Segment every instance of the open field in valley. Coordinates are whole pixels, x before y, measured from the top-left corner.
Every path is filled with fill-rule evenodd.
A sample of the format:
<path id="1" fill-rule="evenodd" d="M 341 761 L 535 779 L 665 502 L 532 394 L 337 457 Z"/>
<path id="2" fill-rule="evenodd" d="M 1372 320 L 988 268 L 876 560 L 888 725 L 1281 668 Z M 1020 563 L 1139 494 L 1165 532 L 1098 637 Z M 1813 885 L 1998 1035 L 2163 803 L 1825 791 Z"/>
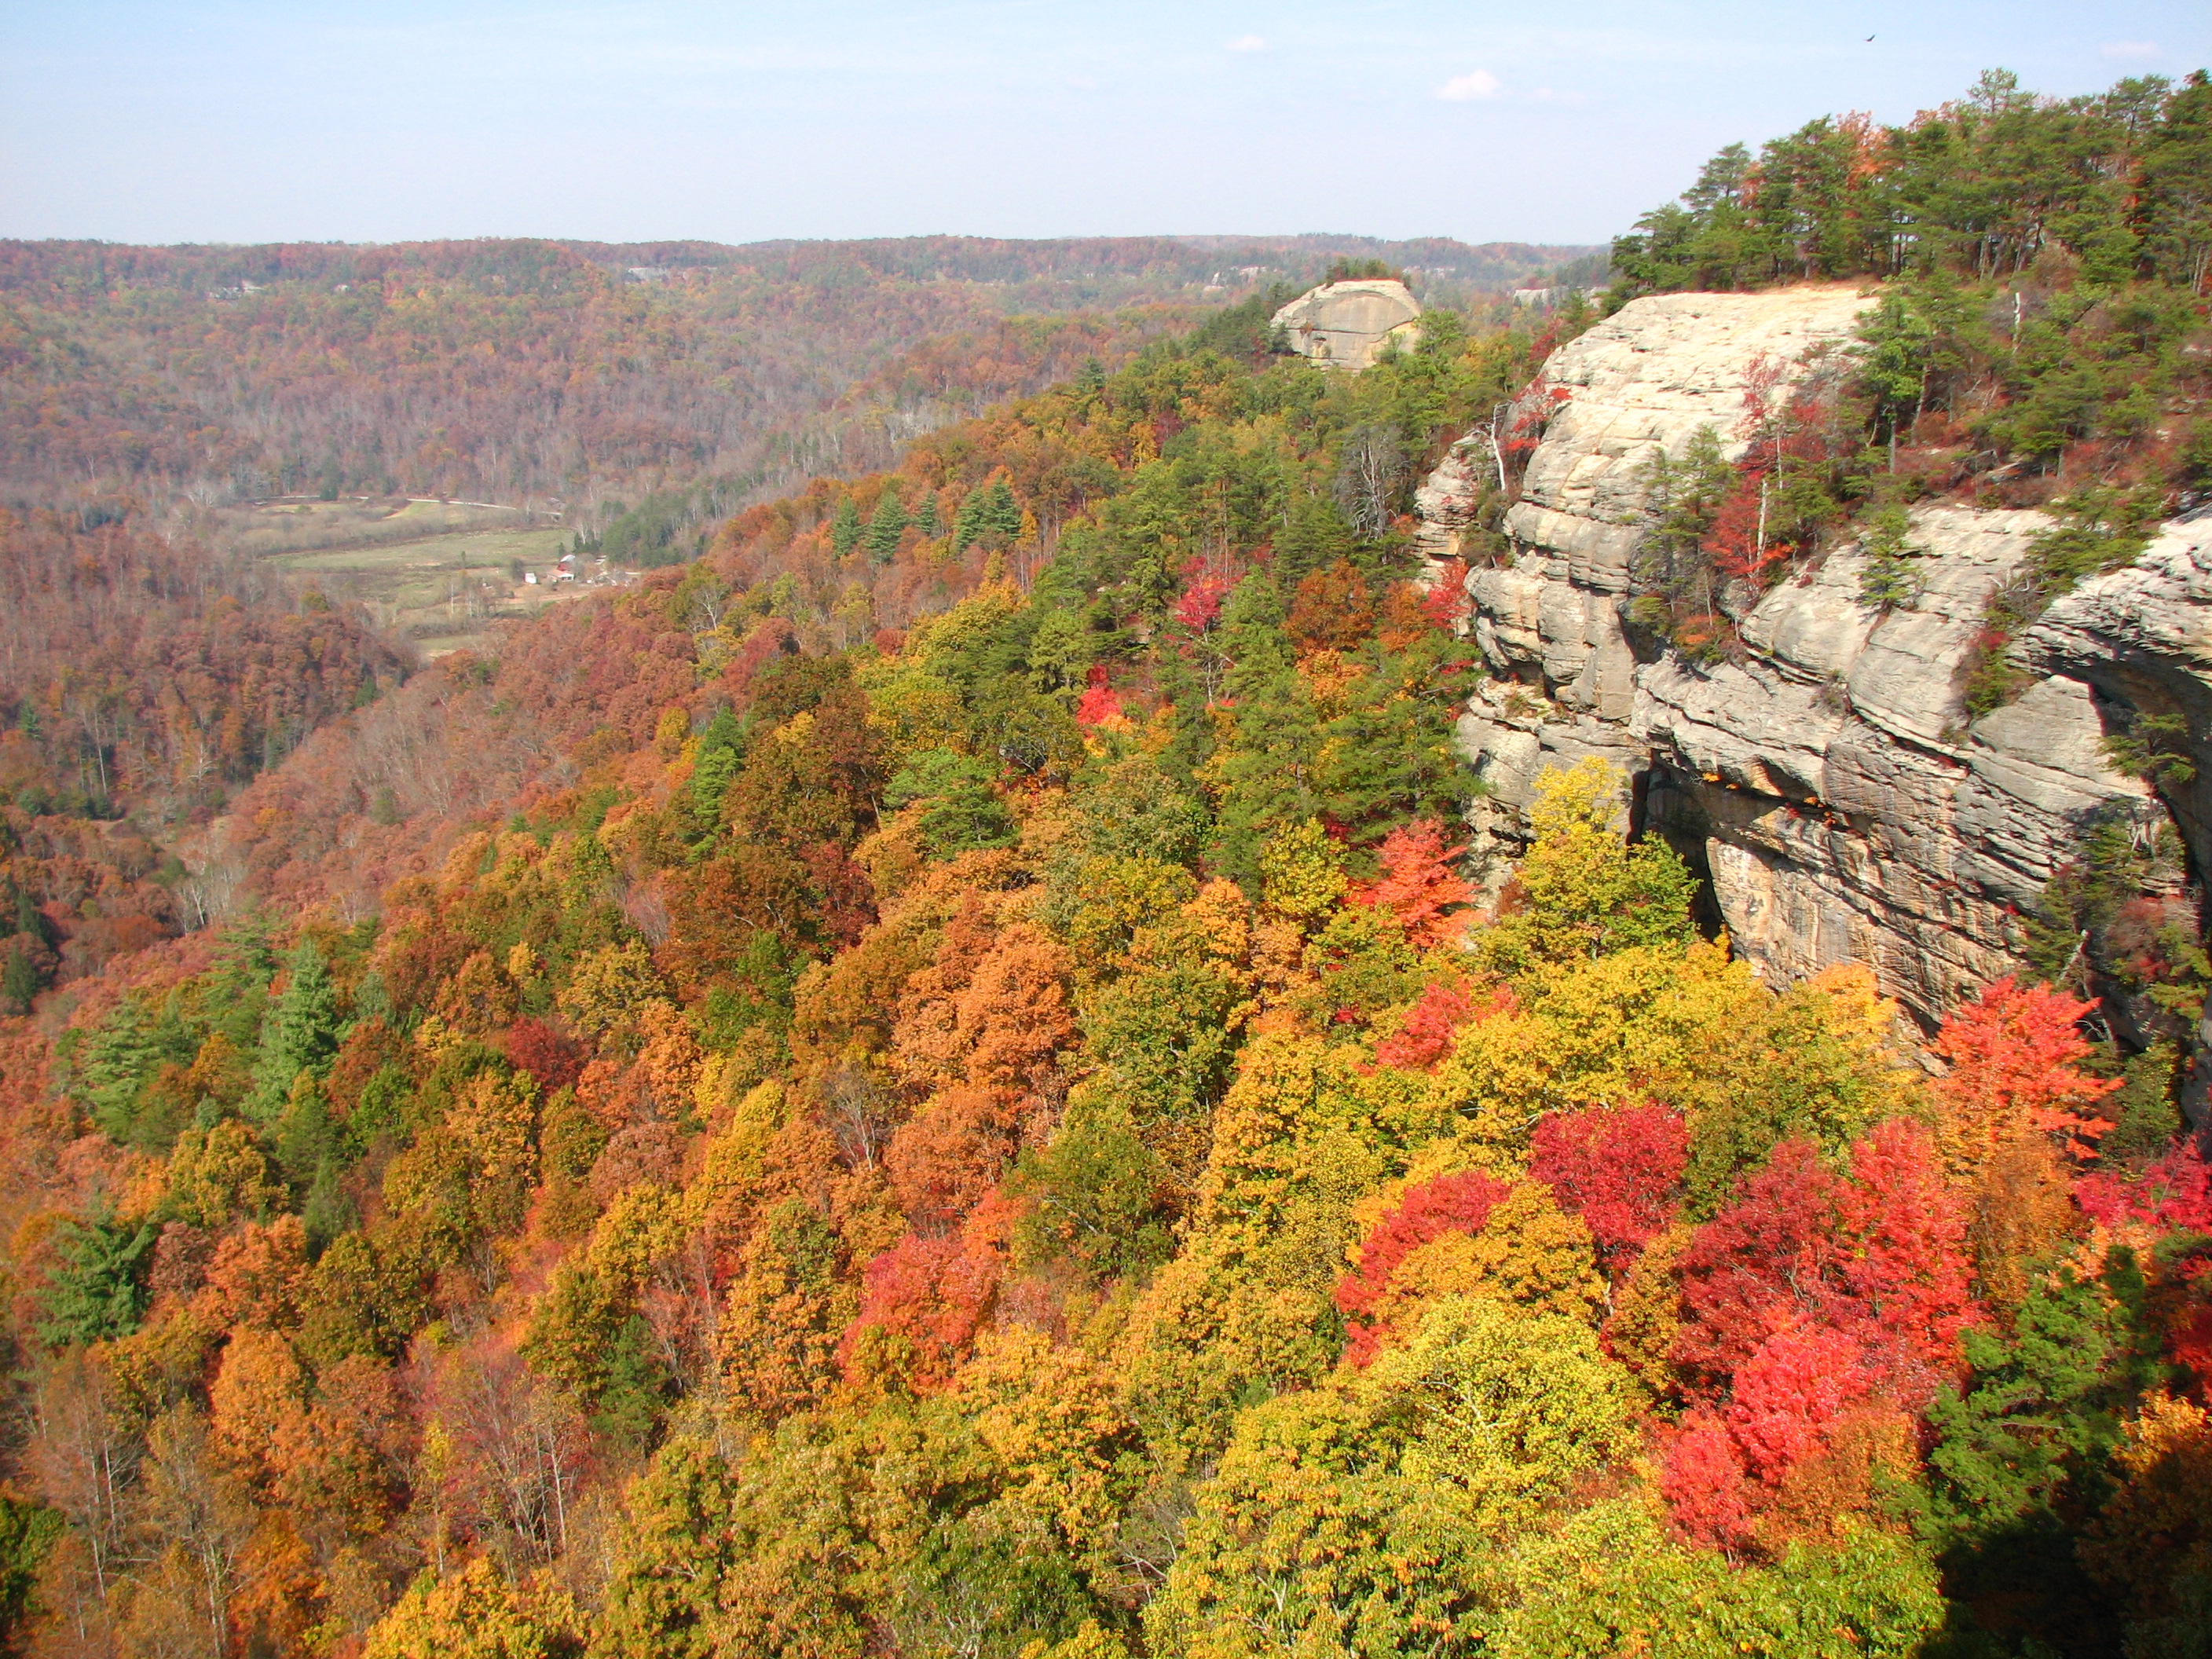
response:
<path id="1" fill-rule="evenodd" d="M 580 585 L 555 587 L 549 580 L 569 533 L 514 511 L 441 502 L 347 500 L 335 502 L 288 501 L 222 512 L 219 532 L 225 543 L 319 587 L 331 599 L 359 601 L 382 628 L 413 640 L 425 657 L 480 643 L 491 621 L 521 615 L 580 591 Z M 526 570 L 539 576 L 535 586 L 522 580 Z"/>

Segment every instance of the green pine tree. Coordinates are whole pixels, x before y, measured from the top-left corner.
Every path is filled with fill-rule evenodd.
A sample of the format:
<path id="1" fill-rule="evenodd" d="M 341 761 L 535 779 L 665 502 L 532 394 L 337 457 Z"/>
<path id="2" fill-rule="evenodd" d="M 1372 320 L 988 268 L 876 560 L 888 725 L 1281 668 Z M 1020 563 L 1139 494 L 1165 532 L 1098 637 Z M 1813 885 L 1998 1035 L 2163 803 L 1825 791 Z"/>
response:
<path id="1" fill-rule="evenodd" d="M 313 1073 L 303 1069 L 295 1078 L 276 1132 L 276 1149 L 278 1163 L 295 1187 L 307 1187 L 339 1146 L 339 1136 L 323 1091 Z"/>
<path id="2" fill-rule="evenodd" d="M 131 1139 L 135 1108 L 141 1091 L 167 1055 L 161 1036 L 141 998 L 134 994 L 121 1000 L 110 1017 L 85 1038 L 77 1054 L 78 1091 L 90 1105 L 94 1122 L 113 1140 L 125 1143 Z"/>
<path id="3" fill-rule="evenodd" d="M 1240 582 L 1223 608 L 1218 646 L 1231 661 L 1223 687 L 1234 708 L 1235 744 L 1217 763 L 1224 787 L 1219 808 L 1217 857 L 1225 873 L 1251 886 L 1257 883 L 1260 850 L 1275 830 L 1312 817 L 1322 806 L 1315 788 L 1315 769 L 1322 738 L 1316 709 L 1294 670 L 1293 657 L 1284 630 L 1287 611 L 1280 591 L 1270 576 L 1256 573 Z"/>
<path id="4" fill-rule="evenodd" d="M 665 1405 L 672 1380 L 656 1352 L 652 1331 L 644 1318 L 633 1314 L 619 1327 L 605 1351 L 602 1378 L 592 1418 L 593 1428 L 619 1443 L 641 1452 L 651 1445 L 656 1424 Z"/>
<path id="5" fill-rule="evenodd" d="M 265 1121 L 284 1109 L 296 1079 L 303 1071 L 321 1072 L 337 1048 L 342 1024 L 337 994 L 320 951 L 311 939 L 303 939 L 292 955 L 289 982 L 264 1027 L 255 1070 L 252 1109 L 254 1115 Z"/>
<path id="6" fill-rule="evenodd" d="M 952 540 L 956 551 L 961 551 L 989 536 L 1010 544 L 1018 538 L 1021 529 L 1022 511 L 1006 477 L 1000 476 L 987 489 L 969 492 L 956 517 Z"/>
<path id="7" fill-rule="evenodd" d="M 30 957 L 19 942 L 9 945 L 4 965 L 0 965 L 0 1008 L 15 1014 L 28 1013 L 39 988 L 39 976 Z"/>
<path id="8" fill-rule="evenodd" d="M 871 559 L 877 563 L 890 562 L 908 520 L 896 486 L 886 485 L 866 530 L 866 547 Z"/>
<path id="9" fill-rule="evenodd" d="M 36 1607 L 35 1597 L 42 1565 L 52 1545 L 68 1529 L 61 1512 L 31 1501 L 0 1496 L 0 1651 L 16 1652 L 14 1641 L 22 1634 Z"/>
<path id="10" fill-rule="evenodd" d="M 719 710 L 700 734 L 695 754 L 693 773 L 689 789 L 693 842 L 697 845 L 711 840 L 720 826 L 722 800 L 742 765 L 744 748 L 743 728 L 726 706 Z"/>
<path id="11" fill-rule="evenodd" d="M 319 1165 L 301 1206 L 301 1215 L 310 1248 L 319 1253 L 358 1222 L 355 1204 L 342 1182 L 343 1168 L 338 1158 L 333 1155 L 325 1157 Z"/>
<path id="12" fill-rule="evenodd" d="M 1936 1524 L 1953 1537 L 2011 1527 L 2031 1516 L 2055 1518 L 2084 1487 L 2094 1493 L 2106 1457 L 2119 1437 L 2122 1414 L 2142 1384 L 2130 1305 L 2136 1297 L 2141 1274 L 2129 1260 L 2114 1261 L 2103 1279 L 2083 1281 L 2063 1267 L 2033 1286 L 2007 1335 L 1970 1329 L 1963 1339 L 1971 1376 L 1962 1394 L 1939 1394 L 1929 1413 L 1939 1441 L 1929 1456 Z"/>
<path id="13" fill-rule="evenodd" d="M 1377 677 L 1363 683 L 1356 697 L 1323 731 L 1324 743 L 1316 768 L 1316 786 L 1331 817 L 1355 830 L 1358 844 L 1374 844 L 1389 830 L 1417 817 L 1456 818 L 1472 795 L 1473 780 L 1453 744 L 1453 705 L 1403 695 L 1392 683 Z"/>
<path id="14" fill-rule="evenodd" d="M 1351 556 L 1355 544 L 1352 527 L 1333 498 L 1312 493 L 1303 493 L 1294 498 L 1273 540 L 1273 574 L 1285 592 L 1292 591 L 1304 577 Z"/>
<path id="15" fill-rule="evenodd" d="M 987 497 L 983 514 L 984 529 L 1000 533 L 1010 541 L 1018 538 L 1022 526 L 1022 510 L 1005 477 L 1001 476 L 993 486 Z"/>
<path id="16" fill-rule="evenodd" d="M 137 1328 L 146 1306 L 143 1274 L 156 1235 L 150 1224 L 130 1230 L 115 1222 L 111 1212 L 103 1208 L 85 1220 L 69 1224 L 58 1263 L 48 1271 L 44 1302 L 46 1316 L 38 1327 L 40 1340 L 52 1347 L 81 1346 L 127 1335 Z"/>
<path id="17" fill-rule="evenodd" d="M 1954 1597 L 2006 1603 L 2020 1627 L 2051 1632 L 2090 1628 L 2108 1615 L 2075 1557 L 2075 1532 L 2109 1492 L 2108 1463 L 2125 1414 L 2150 1376 L 2141 1316 L 2142 1275 L 2127 1253 L 2115 1250 L 2102 1279 L 2082 1280 L 2063 1267 L 2030 1291 L 2008 1334 L 1970 1329 L 1964 1336 L 1970 1375 L 1961 1393 L 1939 1392 L 1928 1412 L 1936 1442 L 1929 1456 L 1929 1499 L 1923 1526 L 1939 1551 Z"/>
<path id="18" fill-rule="evenodd" d="M 991 787 L 991 769 L 975 758 L 942 750 L 927 750 L 912 754 L 886 788 L 885 805 L 894 811 L 921 801 L 926 803 L 919 821 L 921 834 L 933 857 L 948 858 L 969 850 L 1012 846 L 1019 839 L 1013 821 Z"/>
<path id="19" fill-rule="evenodd" d="M 934 492 L 925 490 L 911 520 L 925 538 L 934 540 L 943 533 Z"/>
<path id="20" fill-rule="evenodd" d="M 849 555 L 862 534 L 862 526 L 854 499 L 849 495 L 842 497 L 831 526 L 831 541 L 835 555 L 841 559 Z"/>
<path id="21" fill-rule="evenodd" d="M 981 532 L 979 521 L 985 499 L 984 491 L 970 491 L 963 500 L 955 517 L 951 542 L 956 552 L 963 552 L 976 540 Z"/>
<path id="22" fill-rule="evenodd" d="M 264 915 L 251 912 L 226 928 L 220 940 L 217 959 L 206 1003 L 212 1012 L 214 1026 L 243 1052 L 252 1053 L 258 1045 L 261 1028 L 270 1004 L 266 990 L 279 963 L 270 941 L 271 927 Z"/>

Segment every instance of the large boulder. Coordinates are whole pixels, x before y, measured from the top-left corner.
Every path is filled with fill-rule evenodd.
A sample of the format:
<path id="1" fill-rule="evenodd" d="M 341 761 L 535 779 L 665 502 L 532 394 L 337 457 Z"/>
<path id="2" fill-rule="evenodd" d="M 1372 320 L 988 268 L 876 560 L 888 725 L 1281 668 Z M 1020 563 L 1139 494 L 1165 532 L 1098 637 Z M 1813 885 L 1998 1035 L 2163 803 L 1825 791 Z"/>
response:
<path id="1" fill-rule="evenodd" d="M 1363 279 L 1322 284 L 1279 308 L 1272 322 L 1285 333 L 1292 349 L 1325 366 L 1357 370 L 1371 365 L 1385 340 L 1394 339 L 1406 348 L 1418 342 L 1420 306 L 1403 283 L 1395 280 Z"/>

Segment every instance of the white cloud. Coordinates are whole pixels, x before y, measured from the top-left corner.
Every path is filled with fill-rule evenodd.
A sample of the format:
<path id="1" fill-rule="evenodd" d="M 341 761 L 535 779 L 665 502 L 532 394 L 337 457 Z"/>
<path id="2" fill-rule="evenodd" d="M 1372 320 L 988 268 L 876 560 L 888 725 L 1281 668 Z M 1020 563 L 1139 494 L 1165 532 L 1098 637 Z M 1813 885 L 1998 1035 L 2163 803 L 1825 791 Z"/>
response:
<path id="1" fill-rule="evenodd" d="M 1502 85 L 1496 76 L 1486 70 L 1477 70 L 1466 75 L 1452 77 L 1437 90 L 1436 97 L 1447 101 L 1468 101 L 1495 97 Z"/>
<path id="2" fill-rule="evenodd" d="M 2156 43 L 2147 41 L 2130 41 L 2124 40 L 2106 43 L 2100 48 L 2102 54 L 2108 58 L 2140 59 L 2155 58 L 2160 55 L 2160 50 Z"/>
<path id="3" fill-rule="evenodd" d="M 1263 38 L 1256 34 L 1246 34 L 1229 43 L 1228 50 L 1239 52 L 1256 52 L 1266 50 L 1266 42 Z"/>

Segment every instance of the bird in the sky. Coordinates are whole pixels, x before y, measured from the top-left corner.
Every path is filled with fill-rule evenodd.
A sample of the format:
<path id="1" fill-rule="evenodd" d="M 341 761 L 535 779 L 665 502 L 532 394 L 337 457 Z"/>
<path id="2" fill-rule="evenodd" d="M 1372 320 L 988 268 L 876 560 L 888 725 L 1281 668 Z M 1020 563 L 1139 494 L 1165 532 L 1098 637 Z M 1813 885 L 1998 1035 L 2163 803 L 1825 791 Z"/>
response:
<path id="1" fill-rule="evenodd" d="M 1872 42 L 1875 38 L 1875 34 L 1869 34 L 1866 39 L 1867 42 Z"/>

